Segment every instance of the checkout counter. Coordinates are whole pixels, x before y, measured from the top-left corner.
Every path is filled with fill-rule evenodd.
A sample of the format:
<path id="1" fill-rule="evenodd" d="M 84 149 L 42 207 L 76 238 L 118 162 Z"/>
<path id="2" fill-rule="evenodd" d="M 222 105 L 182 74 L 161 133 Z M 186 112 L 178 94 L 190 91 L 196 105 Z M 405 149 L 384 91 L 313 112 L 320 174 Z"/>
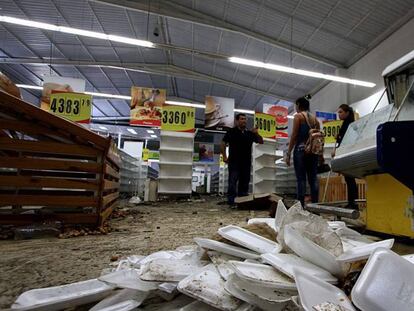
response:
<path id="1" fill-rule="evenodd" d="M 365 225 L 367 230 L 414 238 L 414 201 L 413 197 L 414 181 L 414 51 L 408 54 L 386 68 L 383 73 L 389 105 L 376 110 L 351 124 L 331 164 L 333 171 L 359 178 L 364 178 L 367 184 Z"/>

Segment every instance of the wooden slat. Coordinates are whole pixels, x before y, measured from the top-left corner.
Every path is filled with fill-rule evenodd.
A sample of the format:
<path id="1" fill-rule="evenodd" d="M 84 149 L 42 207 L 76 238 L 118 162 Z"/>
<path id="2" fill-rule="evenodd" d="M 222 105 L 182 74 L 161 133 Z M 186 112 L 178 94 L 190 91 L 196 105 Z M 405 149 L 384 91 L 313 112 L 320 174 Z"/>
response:
<path id="1" fill-rule="evenodd" d="M 42 206 L 72 206 L 87 207 L 89 206 L 94 207 L 98 207 L 98 199 L 93 197 L 79 196 L 64 196 L 42 195 L 18 195 L 4 194 L 0 194 L 0 205 L 19 205 Z"/>
<path id="2" fill-rule="evenodd" d="M 0 167 L 10 168 L 42 170 L 51 170 L 74 171 L 96 173 L 100 172 L 100 166 L 98 163 L 90 162 L 85 162 L 65 160 L 44 159 L 40 158 L 20 157 L 22 158 L 12 157 L 0 157 Z"/>
<path id="3" fill-rule="evenodd" d="M 88 157 L 96 157 L 99 155 L 100 151 L 90 147 L 78 145 L 73 145 L 60 143 L 19 140 L 6 138 L 0 138 L 0 150 L 22 151 L 27 152 L 35 152 L 53 154 L 78 155 Z"/>
<path id="4" fill-rule="evenodd" d="M 119 192 L 113 192 L 115 193 L 111 193 L 103 197 L 102 202 L 102 206 L 104 206 L 109 205 L 107 204 L 115 200 L 119 197 Z"/>
<path id="5" fill-rule="evenodd" d="M 0 106 L 10 111 L 20 114 L 26 115 L 26 118 L 38 120 L 60 129 L 68 133 L 88 140 L 102 149 L 108 149 L 112 138 L 105 138 L 88 130 L 77 124 L 43 110 L 31 104 L 25 102 L 0 90 Z"/>
<path id="6" fill-rule="evenodd" d="M 50 128 L 25 121 L 0 119 L 0 129 L 5 129 L 23 132 L 26 134 L 33 135 L 56 135 L 56 131 L 54 131 Z"/>
<path id="7" fill-rule="evenodd" d="M 117 189 L 118 189 L 120 185 L 119 182 L 112 181 L 108 180 L 104 180 L 104 190 Z"/>
<path id="8" fill-rule="evenodd" d="M 119 172 L 118 172 L 107 163 L 105 165 L 105 174 L 107 174 L 117 179 L 121 178 L 120 177 L 120 176 Z"/>
<path id="9" fill-rule="evenodd" d="M 101 211 L 100 216 L 99 225 L 102 225 L 105 220 L 110 216 L 113 211 L 113 209 L 117 206 L 118 202 L 116 200 L 113 204 L 108 207 L 102 212 Z"/>
<path id="10" fill-rule="evenodd" d="M 108 160 L 110 160 L 113 164 L 119 168 L 121 165 L 121 160 L 119 155 L 115 153 L 112 149 L 109 149 L 107 156 Z"/>
<path id="11" fill-rule="evenodd" d="M 0 186 L 8 187 L 25 188 L 52 188 L 75 189 L 98 190 L 98 185 L 97 181 L 72 180 L 68 179 L 52 178 L 44 178 L 28 176 L 0 176 Z"/>

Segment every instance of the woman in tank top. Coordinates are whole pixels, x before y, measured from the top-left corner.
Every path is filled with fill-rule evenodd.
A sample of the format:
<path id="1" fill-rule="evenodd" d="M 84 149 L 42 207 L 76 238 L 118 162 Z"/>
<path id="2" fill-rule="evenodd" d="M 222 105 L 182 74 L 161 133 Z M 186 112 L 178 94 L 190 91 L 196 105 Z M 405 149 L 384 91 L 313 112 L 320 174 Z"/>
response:
<path id="1" fill-rule="evenodd" d="M 291 154 L 293 150 L 293 160 L 297 183 L 297 198 L 304 207 L 304 199 L 306 191 L 306 182 L 307 178 L 310 187 L 312 203 L 318 203 L 318 182 L 317 177 L 318 155 L 310 154 L 305 153 L 305 145 L 309 137 L 310 126 L 316 129 L 320 129 L 320 125 L 315 116 L 309 112 L 310 106 L 309 99 L 310 101 L 311 96 L 307 95 L 296 100 L 295 104 L 297 113 L 294 115 L 293 128 L 286 157 L 286 163 L 289 167 L 291 164 Z"/>

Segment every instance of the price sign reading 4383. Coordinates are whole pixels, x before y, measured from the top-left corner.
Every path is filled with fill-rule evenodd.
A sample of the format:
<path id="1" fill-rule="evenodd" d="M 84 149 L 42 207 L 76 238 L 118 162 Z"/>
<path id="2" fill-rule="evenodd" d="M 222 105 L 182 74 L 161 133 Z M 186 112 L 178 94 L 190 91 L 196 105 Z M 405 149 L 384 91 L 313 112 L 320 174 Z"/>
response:
<path id="1" fill-rule="evenodd" d="M 254 124 L 256 128 L 258 128 L 259 135 L 260 135 L 265 138 L 275 138 L 276 136 L 276 123 L 275 116 L 269 114 L 261 113 L 255 113 L 255 122 Z"/>
<path id="2" fill-rule="evenodd" d="M 58 115 L 75 122 L 82 123 L 89 123 L 91 115 L 92 101 L 92 96 L 90 95 L 79 93 L 67 93 L 57 92 L 51 94 L 50 99 L 50 108 L 49 112 Z"/>
<path id="3" fill-rule="evenodd" d="M 170 105 L 166 105 L 162 107 L 162 112 L 161 129 L 168 131 L 187 132 L 195 132 L 195 108 L 191 107 L 178 106 Z"/>

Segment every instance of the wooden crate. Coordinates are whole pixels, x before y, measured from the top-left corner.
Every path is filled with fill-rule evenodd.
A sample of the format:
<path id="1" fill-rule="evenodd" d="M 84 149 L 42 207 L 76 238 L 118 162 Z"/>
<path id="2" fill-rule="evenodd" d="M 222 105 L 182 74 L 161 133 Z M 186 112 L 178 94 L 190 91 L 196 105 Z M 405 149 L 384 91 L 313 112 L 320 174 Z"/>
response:
<path id="1" fill-rule="evenodd" d="M 347 186 L 345 180 L 343 176 L 332 176 L 329 178 L 328 187 L 326 193 L 325 200 L 323 201 L 323 198 L 327 181 L 327 178 L 319 178 L 319 202 L 329 202 L 347 201 Z M 357 179 L 356 181 L 358 189 L 358 199 L 365 200 L 366 198 L 366 185 L 365 180 L 361 179 Z"/>
<path id="2" fill-rule="evenodd" d="M 100 225 L 110 214 L 117 201 L 118 196 L 120 159 L 117 153 L 116 147 L 110 138 L 104 138 L 75 123 L 51 114 L 6 93 L 0 91 L 0 224 L 26 224 L 51 220 L 61 221 L 66 224 L 79 224 Z"/>

